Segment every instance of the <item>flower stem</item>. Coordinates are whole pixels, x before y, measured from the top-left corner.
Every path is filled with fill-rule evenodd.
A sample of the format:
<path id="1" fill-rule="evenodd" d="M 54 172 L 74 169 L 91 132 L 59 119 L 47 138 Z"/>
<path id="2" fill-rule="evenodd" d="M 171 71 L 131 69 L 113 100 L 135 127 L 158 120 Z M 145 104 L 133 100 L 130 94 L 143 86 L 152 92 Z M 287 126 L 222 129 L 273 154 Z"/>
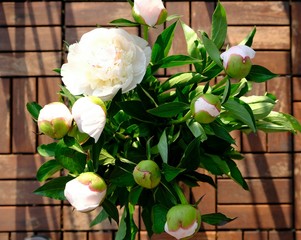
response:
<path id="1" fill-rule="evenodd" d="M 149 35 L 149 26 L 144 25 L 142 26 L 143 30 L 143 38 L 147 41 L 148 41 Z"/>
<path id="2" fill-rule="evenodd" d="M 182 190 L 176 182 L 174 182 L 173 185 L 173 187 L 177 194 L 180 200 L 181 204 L 188 204 L 188 202 Z"/>
<path id="3" fill-rule="evenodd" d="M 178 124 L 184 122 L 186 122 L 191 116 L 191 110 L 189 110 L 182 118 L 175 120 L 171 121 L 171 124 Z"/>

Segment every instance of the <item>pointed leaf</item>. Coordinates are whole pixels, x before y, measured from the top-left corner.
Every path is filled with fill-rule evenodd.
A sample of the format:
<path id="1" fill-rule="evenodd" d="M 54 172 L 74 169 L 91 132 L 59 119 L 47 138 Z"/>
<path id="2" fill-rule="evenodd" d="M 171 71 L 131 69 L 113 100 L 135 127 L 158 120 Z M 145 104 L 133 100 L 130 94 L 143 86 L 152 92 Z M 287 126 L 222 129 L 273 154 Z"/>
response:
<path id="1" fill-rule="evenodd" d="M 217 48 L 218 49 L 219 49 L 223 46 L 227 33 L 227 25 L 226 12 L 224 8 L 219 1 L 218 2 L 212 17 L 212 25 L 211 38 L 212 40 L 215 44 Z"/>
<path id="2" fill-rule="evenodd" d="M 183 169 L 171 166 L 165 163 L 163 163 L 163 172 L 166 180 L 169 182 L 176 178 L 179 174 L 185 171 L 185 169 Z"/>
<path id="3" fill-rule="evenodd" d="M 222 226 L 236 219 L 237 218 L 229 218 L 224 215 L 225 214 L 219 213 L 212 213 L 210 214 L 203 214 L 202 217 L 202 221 L 208 224 L 218 226 Z"/>
<path id="4" fill-rule="evenodd" d="M 26 106 L 28 111 L 31 115 L 33 119 L 37 120 L 39 115 L 39 113 L 42 108 L 38 103 L 34 102 L 29 102 L 31 103 L 27 103 Z"/>
<path id="5" fill-rule="evenodd" d="M 241 45 L 245 45 L 251 47 L 253 42 L 253 39 L 255 35 L 256 31 L 256 27 L 255 26 L 252 30 L 244 40 L 240 42 Z"/>
<path id="6" fill-rule="evenodd" d="M 90 227 L 92 227 L 100 223 L 108 218 L 108 214 L 107 213 L 103 208 L 98 215 L 90 222 Z"/>
<path id="7" fill-rule="evenodd" d="M 57 143 L 55 142 L 48 144 L 43 144 L 39 146 L 38 146 L 37 150 L 40 155 L 46 157 L 54 157 L 55 155 L 55 149 L 57 145 Z"/>
<path id="8" fill-rule="evenodd" d="M 153 229 L 154 233 L 160 234 L 160 233 L 164 232 L 164 226 L 166 221 L 166 217 L 168 210 L 166 207 L 156 204 L 158 205 L 154 205 L 152 209 L 153 223 Z"/>
<path id="9" fill-rule="evenodd" d="M 182 102 L 169 102 L 171 103 L 166 103 L 158 106 L 158 107 L 151 109 L 150 108 L 147 112 L 151 114 L 156 116 L 165 118 L 169 118 L 173 117 L 182 112 L 189 109 L 191 107 L 187 104 Z"/>
<path id="10" fill-rule="evenodd" d="M 217 47 L 213 41 L 208 38 L 204 35 L 202 35 L 202 40 L 210 58 L 221 68 L 223 69 L 223 65 L 220 58 L 220 53 Z"/>
<path id="11" fill-rule="evenodd" d="M 38 181 L 44 181 L 46 180 L 54 174 L 59 171 L 63 168 L 56 160 L 50 160 L 41 165 L 41 166 L 38 170 L 36 176 Z"/>
<path id="12" fill-rule="evenodd" d="M 160 138 L 158 145 L 158 150 L 163 161 L 163 162 L 167 164 L 168 162 L 168 144 L 167 140 L 166 131 L 164 130 Z"/>
<path id="13" fill-rule="evenodd" d="M 246 78 L 247 80 L 252 81 L 259 83 L 268 81 L 269 80 L 278 76 L 280 75 L 273 73 L 264 67 L 262 66 L 256 65 L 252 65 L 252 67 L 249 73 Z"/>

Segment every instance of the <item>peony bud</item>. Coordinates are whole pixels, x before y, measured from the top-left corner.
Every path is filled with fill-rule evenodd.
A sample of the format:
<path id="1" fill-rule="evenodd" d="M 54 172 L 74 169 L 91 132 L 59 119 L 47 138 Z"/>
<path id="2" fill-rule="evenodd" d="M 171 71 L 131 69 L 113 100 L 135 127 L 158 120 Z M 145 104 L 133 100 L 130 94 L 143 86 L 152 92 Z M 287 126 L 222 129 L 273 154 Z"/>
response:
<path id="1" fill-rule="evenodd" d="M 134 169 L 133 173 L 134 179 L 138 185 L 139 185 L 145 188 L 151 189 L 156 187 L 160 182 L 161 178 L 161 174 L 160 169 L 156 163 L 154 161 L 150 160 L 142 160 L 144 161 L 140 161 Z"/>
<path id="2" fill-rule="evenodd" d="M 223 60 L 223 63 L 226 73 L 231 77 L 235 79 L 240 79 L 246 77 L 249 73 L 251 69 L 252 65 L 251 59 L 255 57 L 255 51 L 251 48 L 245 45 L 238 45 L 232 47 L 220 55 Z"/>
<path id="3" fill-rule="evenodd" d="M 174 237 L 177 239 L 187 239 L 191 237 L 199 230 L 201 221 L 201 217 L 200 213 L 196 208 L 191 205 L 187 204 L 182 204 L 174 206 L 170 209 L 169 210 L 167 214 L 167 220 L 164 227 L 165 232 Z"/>
<path id="4" fill-rule="evenodd" d="M 138 23 L 150 26 L 151 27 L 164 23 L 167 17 L 167 11 L 164 6 L 162 0 L 147 0 L 149 1 L 143 0 L 135 0 L 134 2 L 134 6 L 132 12 L 132 14 L 134 18 Z"/>
<path id="5" fill-rule="evenodd" d="M 38 118 L 38 125 L 39 131 L 50 137 L 55 139 L 59 139 L 65 136 L 68 132 L 71 126 L 73 118 L 69 110 L 63 103 L 58 102 L 54 102 L 44 106 L 40 111 Z"/>
<path id="6" fill-rule="evenodd" d="M 74 104 L 72 108 L 72 114 L 80 132 L 87 133 L 89 136 L 94 138 L 96 143 L 97 142 L 104 128 L 106 121 L 106 109 L 104 104 L 100 98 L 92 96 L 87 97 L 83 97 L 77 100 Z"/>
<path id="7" fill-rule="evenodd" d="M 100 176 L 93 172 L 86 172 L 81 174 L 76 178 L 68 182 L 65 187 L 64 194 L 66 198 L 75 209 L 80 212 L 88 212 L 93 210 L 99 206 L 105 198 L 107 187 L 105 182 Z"/>
<path id="8" fill-rule="evenodd" d="M 207 93 L 200 96 L 199 96 L 194 99 L 191 104 L 191 108 L 192 114 L 195 120 L 200 123 L 209 123 L 215 120 L 215 119 L 220 113 L 221 109 L 221 105 L 220 101 L 218 97 L 212 94 Z"/>

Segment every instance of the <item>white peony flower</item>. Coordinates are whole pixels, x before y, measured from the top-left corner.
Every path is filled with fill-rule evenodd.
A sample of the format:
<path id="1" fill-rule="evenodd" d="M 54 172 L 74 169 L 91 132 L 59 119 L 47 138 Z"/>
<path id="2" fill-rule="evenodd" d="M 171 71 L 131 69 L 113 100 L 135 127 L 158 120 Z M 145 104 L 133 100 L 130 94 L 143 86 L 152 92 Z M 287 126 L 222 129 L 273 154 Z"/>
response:
<path id="1" fill-rule="evenodd" d="M 129 91 L 136 87 L 137 84 L 141 82 L 145 74 L 146 68 L 149 63 L 151 54 L 151 50 L 147 42 L 143 39 L 137 36 L 129 34 L 125 30 L 116 28 L 109 29 L 105 28 L 98 28 L 84 34 L 78 43 L 73 44 L 69 46 L 69 52 L 67 58 L 68 62 L 64 64 L 61 69 L 62 80 L 70 92 L 75 95 L 80 95 L 80 94 L 96 96 L 100 97 L 104 101 L 112 99 L 119 89 L 124 93 Z"/>
<path id="2" fill-rule="evenodd" d="M 95 173 L 91 172 L 86 172 L 81 174 L 76 178 L 68 182 L 67 183 L 64 190 L 64 194 L 66 198 L 69 202 L 77 211 L 82 212 L 88 212 L 93 210 L 99 206 L 105 198 L 107 186 L 103 179 Z"/>
<path id="3" fill-rule="evenodd" d="M 38 118 L 38 125 L 39 131 L 50 137 L 55 139 L 59 139 L 65 136 L 68 132 L 71 126 L 73 119 L 73 118 L 68 108 L 63 103 L 59 102 L 54 102 L 44 106 L 40 111 Z"/>
<path id="4" fill-rule="evenodd" d="M 165 21 L 167 16 L 167 12 L 163 4 L 162 0 L 148 0 L 146 5 L 145 0 L 135 0 L 134 3 L 133 12 L 133 16 L 134 18 L 138 23 L 145 24 L 152 27 L 156 25 L 161 24 Z"/>
<path id="5" fill-rule="evenodd" d="M 103 103 L 99 98 L 91 96 L 92 97 L 83 97 L 77 100 L 72 107 L 72 114 L 80 132 L 87 133 L 91 137 L 95 138 L 95 142 L 97 142 L 103 130 L 106 123 L 106 114 L 105 107 Z"/>

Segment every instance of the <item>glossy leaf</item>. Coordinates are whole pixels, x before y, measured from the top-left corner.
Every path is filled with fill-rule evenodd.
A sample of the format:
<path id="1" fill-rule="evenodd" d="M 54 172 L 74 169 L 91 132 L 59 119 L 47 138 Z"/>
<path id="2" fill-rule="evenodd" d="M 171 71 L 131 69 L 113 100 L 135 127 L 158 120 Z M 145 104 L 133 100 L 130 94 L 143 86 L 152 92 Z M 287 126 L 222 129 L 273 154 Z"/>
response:
<path id="1" fill-rule="evenodd" d="M 26 105 L 28 111 L 31 115 L 33 119 L 37 120 L 39 115 L 39 113 L 42 108 L 38 103 L 34 102 L 30 102 L 26 104 Z"/>
<path id="2" fill-rule="evenodd" d="M 181 102 L 170 102 L 172 103 L 168 103 L 162 104 L 155 108 L 151 109 L 150 108 L 147 112 L 158 117 L 169 118 L 173 117 L 180 113 L 181 113 L 186 110 L 190 109 L 190 107 L 188 104 Z"/>
<path id="3" fill-rule="evenodd" d="M 185 169 L 174 167 L 169 165 L 165 163 L 163 163 L 163 172 L 165 179 L 169 182 L 173 180 L 181 173 L 185 171 Z"/>
<path id="4" fill-rule="evenodd" d="M 262 66 L 256 65 L 252 65 L 252 67 L 249 73 L 246 77 L 247 80 L 259 83 L 268 81 L 269 80 L 278 76 L 278 74 L 273 73 L 269 70 Z"/>
<path id="5" fill-rule="evenodd" d="M 38 181 L 44 181 L 46 180 L 54 174 L 59 171 L 63 168 L 56 160 L 50 160 L 48 161 L 47 161 L 43 164 L 41 166 L 38 170 L 36 176 Z"/>
<path id="6" fill-rule="evenodd" d="M 237 218 L 229 218 L 223 214 L 221 213 L 213 213 L 209 214 L 203 214 L 202 217 L 202 221 L 208 224 L 216 226 L 222 226 L 236 219 Z"/>
<path id="7" fill-rule="evenodd" d="M 212 25 L 211 38 L 212 40 L 215 44 L 217 48 L 218 49 L 219 49 L 223 46 L 227 33 L 227 25 L 226 12 L 224 8 L 220 2 L 218 0 L 218 2 L 212 17 Z"/>
<path id="8" fill-rule="evenodd" d="M 158 150 L 162 159 L 164 163 L 168 163 L 168 144 L 167 140 L 166 131 L 164 130 L 160 138 L 158 145 Z"/>
<path id="9" fill-rule="evenodd" d="M 39 146 L 38 146 L 37 150 L 40 155 L 46 157 L 54 157 L 55 155 L 55 151 L 57 144 L 56 142 L 52 142 L 54 143 L 47 144 L 43 144 Z"/>
<path id="10" fill-rule="evenodd" d="M 154 233 L 160 234 L 160 233 L 164 232 L 164 226 L 166 221 L 166 217 L 168 210 L 167 208 L 161 205 L 154 205 L 152 209 L 153 223 L 153 228 Z"/>
<path id="11" fill-rule="evenodd" d="M 202 40 L 205 47 L 208 53 L 208 54 L 213 61 L 221 68 L 223 68 L 223 65 L 220 58 L 220 53 L 217 47 L 213 41 L 208 38 L 204 35 L 202 35 Z"/>
<path id="12" fill-rule="evenodd" d="M 256 28 L 255 26 L 252 30 L 244 40 L 240 42 L 241 45 L 245 45 L 251 47 L 253 43 L 253 39 L 256 33 Z"/>
<path id="13" fill-rule="evenodd" d="M 139 23 L 134 22 L 127 19 L 121 18 L 114 20 L 110 22 L 110 24 L 115 26 L 122 27 L 136 27 L 140 25 Z"/>
<path id="14" fill-rule="evenodd" d="M 102 222 L 108 218 L 108 214 L 107 213 L 103 208 L 96 217 L 91 221 L 89 226 L 92 227 Z"/>

